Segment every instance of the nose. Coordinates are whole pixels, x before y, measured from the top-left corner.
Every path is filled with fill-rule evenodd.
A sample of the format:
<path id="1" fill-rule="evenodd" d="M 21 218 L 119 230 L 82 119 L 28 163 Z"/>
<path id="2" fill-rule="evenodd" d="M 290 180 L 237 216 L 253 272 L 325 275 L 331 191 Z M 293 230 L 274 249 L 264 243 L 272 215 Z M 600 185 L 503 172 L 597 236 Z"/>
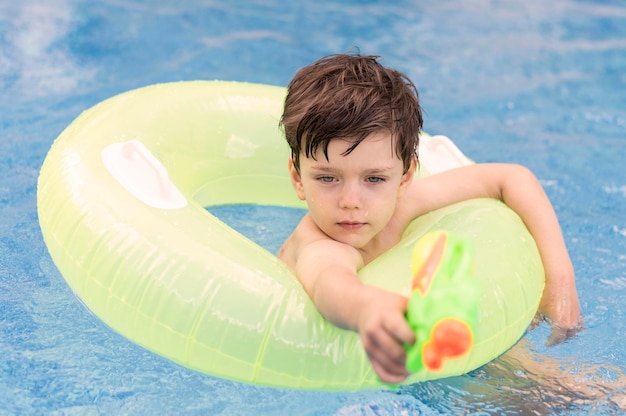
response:
<path id="1" fill-rule="evenodd" d="M 342 188 L 340 196 L 339 203 L 340 208 L 345 209 L 357 209 L 361 208 L 362 202 L 360 193 L 359 188 L 356 184 L 345 184 Z"/>

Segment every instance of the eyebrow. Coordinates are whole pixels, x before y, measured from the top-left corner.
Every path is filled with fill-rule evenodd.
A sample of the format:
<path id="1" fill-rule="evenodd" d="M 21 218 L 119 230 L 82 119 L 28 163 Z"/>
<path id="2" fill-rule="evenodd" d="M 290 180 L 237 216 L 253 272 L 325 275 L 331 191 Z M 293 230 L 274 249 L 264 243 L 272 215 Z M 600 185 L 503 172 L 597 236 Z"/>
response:
<path id="1" fill-rule="evenodd" d="M 393 167 L 390 166 L 386 167 L 379 167 L 381 168 L 376 167 L 367 169 L 363 172 L 370 175 L 380 175 L 385 174 L 393 170 Z M 318 172 L 325 173 L 336 173 L 340 170 L 333 167 L 315 165 L 311 165 L 311 170 Z"/>

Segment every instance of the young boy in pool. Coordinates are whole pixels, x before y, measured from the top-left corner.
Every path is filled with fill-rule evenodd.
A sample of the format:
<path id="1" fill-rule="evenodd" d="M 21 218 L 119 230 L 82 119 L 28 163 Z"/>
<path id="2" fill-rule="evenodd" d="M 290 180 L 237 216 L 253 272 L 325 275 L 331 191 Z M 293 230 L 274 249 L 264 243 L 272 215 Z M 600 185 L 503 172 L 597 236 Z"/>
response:
<path id="1" fill-rule="evenodd" d="M 579 325 L 580 311 L 573 269 L 556 215 L 540 184 L 530 171 L 518 165 L 500 164 L 479 164 L 458 168 L 424 178 L 414 178 L 418 162 L 418 136 L 422 127 L 422 116 L 416 87 L 404 74 L 381 65 L 375 56 L 331 55 L 301 69 L 289 84 L 281 123 L 292 152 L 289 168 L 292 183 L 299 198 L 306 201 L 309 210 L 277 254 L 296 273 L 304 288 L 322 314 L 335 325 L 358 332 L 373 368 L 383 382 L 399 383 L 409 375 L 405 367 L 406 354 L 402 344 L 413 344 L 416 338 L 404 318 L 407 300 L 404 296 L 361 284 L 357 271 L 400 241 L 401 235 L 411 220 L 438 208 L 472 198 L 488 197 L 502 200 L 520 216 L 535 239 L 545 268 L 546 283 L 537 318 L 549 320 L 556 334 L 563 338 L 575 332 Z"/>

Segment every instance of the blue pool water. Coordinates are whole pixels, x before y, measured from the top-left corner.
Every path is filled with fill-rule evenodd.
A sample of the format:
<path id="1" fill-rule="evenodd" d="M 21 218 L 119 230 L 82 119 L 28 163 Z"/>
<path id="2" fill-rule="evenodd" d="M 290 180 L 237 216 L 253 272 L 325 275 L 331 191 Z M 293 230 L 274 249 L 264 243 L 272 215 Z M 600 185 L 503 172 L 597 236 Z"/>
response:
<path id="1" fill-rule="evenodd" d="M 86 0 L 0 1 L 0 414 L 171 414 L 254 415 L 563 414 L 618 414 L 626 412 L 626 96 L 626 4 L 620 0 L 436 1 L 349 1 L 281 2 L 277 0 L 236 1 Z M 285 85 L 298 68 L 326 54 L 346 51 L 356 45 L 363 53 L 384 55 L 384 63 L 406 72 L 417 83 L 427 115 L 425 130 L 452 137 L 466 154 L 478 161 L 517 162 L 528 166 L 538 175 L 555 206 L 575 265 L 586 329 L 572 340 L 554 347 L 543 346 L 549 331 L 545 325 L 527 334 L 514 354 L 508 354 L 466 376 L 408 386 L 396 390 L 343 393 L 286 390 L 240 384 L 193 372 L 140 348 L 108 329 L 79 302 L 54 266 L 41 239 L 36 210 L 37 173 L 53 140 L 81 111 L 116 93 L 158 82 L 199 79 L 222 79 Z M 219 215 L 270 249 L 276 249 L 300 213 L 257 207 L 220 209 Z"/>

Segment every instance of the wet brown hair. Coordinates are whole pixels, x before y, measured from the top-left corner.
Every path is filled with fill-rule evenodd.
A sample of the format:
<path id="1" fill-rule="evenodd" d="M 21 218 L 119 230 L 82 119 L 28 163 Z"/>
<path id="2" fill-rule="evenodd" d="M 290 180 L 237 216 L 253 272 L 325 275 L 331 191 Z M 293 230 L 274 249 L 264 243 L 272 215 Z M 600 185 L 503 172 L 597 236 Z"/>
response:
<path id="1" fill-rule="evenodd" d="M 379 56 L 366 56 L 343 54 L 327 56 L 299 70 L 289 84 L 282 117 L 280 123 L 290 146 L 295 167 L 299 170 L 300 153 L 313 158 L 320 145 L 326 157 L 329 142 L 334 139 L 348 140 L 353 143 L 344 154 L 348 154 L 373 132 L 386 131 L 391 134 L 393 150 L 403 163 L 405 173 L 409 169 L 412 159 L 416 157 L 423 120 L 417 89 L 407 76 L 396 70 L 384 67 L 378 61 Z"/>

